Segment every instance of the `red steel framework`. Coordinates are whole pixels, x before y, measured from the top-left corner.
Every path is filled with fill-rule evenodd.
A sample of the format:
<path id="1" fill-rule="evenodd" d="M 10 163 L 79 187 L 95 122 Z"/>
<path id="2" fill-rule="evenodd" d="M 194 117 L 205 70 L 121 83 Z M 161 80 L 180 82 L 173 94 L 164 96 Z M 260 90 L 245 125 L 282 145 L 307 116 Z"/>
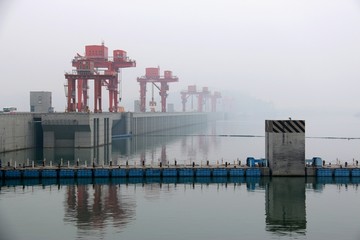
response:
<path id="1" fill-rule="evenodd" d="M 102 95 L 101 91 L 102 85 L 106 87 L 109 93 L 109 112 L 118 112 L 119 108 L 119 101 L 122 101 L 119 97 L 119 72 L 121 68 L 136 67 L 136 62 L 128 58 L 126 51 L 120 50 L 113 50 L 113 57 L 108 57 L 108 49 L 103 43 L 100 45 L 91 45 L 85 46 L 85 56 L 77 54 L 72 61 L 72 66 L 76 68 L 72 73 L 66 73 L 67 85 L 65 85 L 67 94 L 67 112 L 89 112 L 88 101 L 88 80 L 94 80 L 94 112 L 102 112 Z"/>
<path id="2" fill-rule="evenodd" d="M 139 82 L 140 86 L 140 111 L 145 113 L 146 109 L 146 84 L 148 83 L 152 83 L 159 90 L 159 94 L 161 97 L 161 110 L 162 112 L 166 112 L 166 99 L 168 95 L 167 92 L 169 90 L 169 86 L 168 83 L 173 82 L 177 82 L 179 81 L 178 77 L 172 75 L 172 71 L 164 71 L 164 76 L 160 76 L 160 69 L 159 67 L 157 68 L 146 68 L 145 74 L 146 75 L 141 77 L 137 78 L 137 82 Z M 155 102 L 154 104 L 153 98 L 149 105 L 154 106 Z M 160 83 L 160 87 L 156 84 L 156 83 Z"/>
<path id="3" fill-rule="evenodd" d="M 182 111 L 185 112 L 186 110 L 186 104 L 188 100 L 188 99 L 191 95 L 191 97 L 196 96 L 198 100 L 198 106 L 197 111 L 199 112 L 203 112 L 204 110 L 204 106 L 209 98 L 211 99 L 211 110 L 212 112 L 216 112 L 216 107 L 217 99 L 222 97 L 220 92 L 216 92 L 212 95 L 208 88 L 209 87 L 204 87 L 203 86 L 202 91 L 197 91 L 196 86 L 197 85 L 190 85 L 187 90 L 183 91 L 181 91 L 182 107 Z"/>

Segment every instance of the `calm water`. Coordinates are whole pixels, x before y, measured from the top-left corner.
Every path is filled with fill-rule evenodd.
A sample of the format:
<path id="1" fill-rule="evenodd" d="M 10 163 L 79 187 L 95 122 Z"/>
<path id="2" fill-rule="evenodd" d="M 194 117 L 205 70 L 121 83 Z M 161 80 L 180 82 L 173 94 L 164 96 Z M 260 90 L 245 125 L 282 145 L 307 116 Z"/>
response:
<path id="1" fill-rule="evenodd" d="M 0 197 L 0 239 L 194 239 L 360 239 L 360 223 L 357 219 L 360 214 L 360 197 L 358 188 L 360 178 L 317 179 L 313 178 L 193 178 L 178 179 L 168 179 L 131 179 L 109 179 L 56 180 L 6 181 L 1 184 Z M 264 122 L 245 119 L 241 121 L 223 121 L 198 128 L 193 128 L 170 131 L 151 136 L 117 140 L 110 146 L 100 148 L 83 150 L 75 149 L 58 149 L 30 150 L 0 155 L 2 162 L 22 163 L 28 160 L 40 163 L 45 157 L 48 164 L 51 160 L 55 165 L 61 161 L 73 163 L 78 159 L 81 165 L 94 159 L 97 164 L 120 163 L 144 160 L 149 164 L 176 160 L 180 162 L 194 161 L 199 162 L 208 160 L 212 162 L 221 161 L 245 160 L 246 156 L 265 157 Z M 360 160 L 359 147 L 360 140 L 311 138 L 306 138 L 306 157 L 321 156 L 328 162 Z M 355 118 L 342 119 L 348 128 L 344 129 L 333 127 L 338 123 L 338 119 L 324 123 L 320 121 L 307 121 L 307 137 L 325 137 L 329 136 L 355 138 L 360 136 L 358 127 L 360 120 Z M 253 135 L 246 137 L 239 135 Z M 233 137 L 225 135 L 238 135 Z"/>

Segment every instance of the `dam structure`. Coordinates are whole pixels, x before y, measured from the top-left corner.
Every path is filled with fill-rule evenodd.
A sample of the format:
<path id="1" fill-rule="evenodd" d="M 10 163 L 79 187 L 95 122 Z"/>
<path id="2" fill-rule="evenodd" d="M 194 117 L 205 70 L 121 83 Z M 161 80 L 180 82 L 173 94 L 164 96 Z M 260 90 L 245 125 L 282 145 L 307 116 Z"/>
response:
<path id="1" fill-rule="evenodd" d="M 346 162 L 342 165 L 328 165 L 319 157 L 305 160 L 305 120 L 266 120 L 265 124 L 266 138 L 266 158 L 256 159 L 250 156 L 244 161 L 239 160 L 231 162 L 216 161 L 216 165 L 208 162 L 200 162 L 192 160 L 187 163 L 179 164 L 176 160 L 150 164 L 140 160 L 132 163 L 120 163 L 112 160 L 105 164 L 96 163 L 94 159 L 89 158 L 78 160 L 71 166 L 69 161 L 53 164 L 44 160 L 41 165 L 28 161 L 17 165 L 16 160 L 8 162 L 0 162 L 0 180 L 38 178 L 42 179 L 53 178 L 57 179 L 68 178 L 124 178 L 128 179 L 137 178 L 147 178 L 156 177 L 160 179 L 169 177 L 180 178 L 206 178 L 221 177 L 225 178 L 240 177 L 287 176 L 317 177 L 329 179 L 343 177 L 355 180 L 360 177 L 360 169 L 357 162 L 351 165 Z M 99 113 L 92 114 L 80 113 L 65 113 L 37 114 L 23 113 L 25 114 L 0 115 L 2 135 L 1 144 L 2 150 L 18 148 L 35 147 L 42 144 L 44 148 L 54 149 L 62 147 L 71 147 L 84 148 L 102 145 L 110 145 L 113 137 L 128 137 L 132 135 L 139 135 L 169 129 L 199 124 L 216 119 L 217 115 L 206 113 Z"/>
<path id="2" fill-rule="evenodd" d="M 136 136 L 158 131 L 183 127 L 199 124 L 203 124 L 209 121 L 212 121 L 221 116 L 221 114 L 207 113 L 140 113 L 125 112 L 121 113 L 75 113 L 26 113 L 0 114 L 0 152 L 7 152 L 39 147 L 50 148 L 60 148 L 64 147 L 83 148 L 88 148 L 111 144 L 113 138 Z"/>

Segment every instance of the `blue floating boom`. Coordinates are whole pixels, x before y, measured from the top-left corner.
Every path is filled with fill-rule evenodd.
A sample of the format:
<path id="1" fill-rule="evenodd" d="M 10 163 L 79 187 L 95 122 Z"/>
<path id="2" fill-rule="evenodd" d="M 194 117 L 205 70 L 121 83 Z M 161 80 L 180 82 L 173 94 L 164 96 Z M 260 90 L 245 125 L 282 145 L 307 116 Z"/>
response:
<path id="1" fill-rule="evenodd" d="M 179 169 L 179 176 L 182 177 L 193 177 L 194 175 L 194 169 L 189 169 L 185 168 L 183 169 Z"/>
<path id="2" fill-rule="evenodd" d="M 211 172 L 210 169 L 206 168 L 200 168 L 202 169 L 197 169 L 196 172 L 196 177 L 209 177 L 211 176 Z"/>
<path id="3" fill-rule="evenodd" d="M 164 176 L 162 177 L 177 177 L 178 171 L 177 173 L 177 169 L 163 169 L 162 175 Z"/>
<path id="4" fill-rule="evenodd" d="M 47 170 L 42 170 L 41 173 L 41 177 L 44 178 L 55 178 L 57 177 L 57 173 L 56 170 L 52 169 L 45 169 Z"/>
<path id="5" fill-rule="evenodd" d="M 353 169 L 351 172 L 351 176 L 354 177 L 360 177 L 360 169 Z"/>
<path id="6" fill-rule="evenodd" d="M 245 175 L 245 173 L 243 169 L 235 168 L 233 168 L 229 170 L 229 176 L 234 177 L 240 177 Z"/>
<path id="7" fill-rule="evenodd" d="M 90 169 L 78 169 L 77 172 L 77 177 L 80 178 L 87 178 L 92 177 L 92 170 Z"/>
<path id="8" fill-rule="evenodd" d="M 60 169 L 59 173 L 59 177 L 62 178 L 73 178 L 75 175 L 75 171 L 72 169 Z"/>
<path id="9" fill-rule="evenodd" d="M 349 169 L 335 169 L 334 174 L 335 177 L 348 177 L 350 176 L 350 172 Z"/>
<path id="10" fill-rule="evenodd" d="M 214 177 L 223 177 L 227 176 L 228 173 L 227 170 L 228 169 L 222 168 L 218 169 L 214 169 L 212 174 L 213 174 Z"/>
<path id="11" fill-rule="evenodd" d="M 332 177 L 332 171 L 331 169 L 327 169 L 323 168 L 321 169 L 317 169 L 316 175 L 319 177 Z"/>
<path id="12" fill-rule="evenodd" d="M 128 176 L 131 177 L 143 177 L 144 175 L 144 170 L 142 169 L 130 169 L 128 173 Z"/>
<path id="13" fill-rule="evenodd" d="M 127 176 L 126 169 L 112 169 L 111 174 L 112 177 L 125 177 Z"/>
<path id="14" fill-rule="evenodd" d="M 149 168 L 151 169 L 146 169 L 145 173 L 146 177 L 160 177 L 161 173 L 160 169 L 155 169 Z"/>
<path id="15" fill-rule="evenodd" d="M 9 170 L 5 171 L 5 178 L 21 178 L 21 174 L 20 170 Z"/>
<path id="16" fill-rule="evenodd" d="M 40 174 L 39 170 L 34 169 L 28 170 L 30 169 L 27 169 L 23 171 L 23 177 L 26 178 L 39 178 Z"/>
<path id="17" fill-rule="evenodd" d="M 109 177 L 110 173 L 109 169 L 94 169 L 94 177 Z"/>
<path id="18" fill-rule="evenodd" d="M 250 168 L 246 170 L 246 176 L 261 176 L 261 172 L 259 168 Z"/>

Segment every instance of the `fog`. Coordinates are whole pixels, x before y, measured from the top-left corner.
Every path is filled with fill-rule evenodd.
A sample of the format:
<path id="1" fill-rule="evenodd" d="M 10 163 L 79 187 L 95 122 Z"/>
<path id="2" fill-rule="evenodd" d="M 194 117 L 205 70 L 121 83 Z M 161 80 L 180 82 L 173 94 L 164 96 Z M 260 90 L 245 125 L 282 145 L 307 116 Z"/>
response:
<path id="1" fill-rule="evenodd" d="M 179 77 L 180 82 L 171 84 L 168 103 L 175 103 L 175 110 L 181 111 L 181 100 L 179 92 L 194 84 L 200 87 L 207 86 L 212 91 L 221 91 L 225 105 L 230 98 L 234 105 L 234 111 L 257 112 L 278 112 L 277 116 L 292 116 L 301 118 L 306 114 L 316 114 L 321 113 L 354 115 L 359 112 L 360 48 L 360 0 L 226 0 L 218 1 L 160 0 L 106 1 L 83 0 L 75 1 L 65 0 L 57 1 L 35 0 L 2 0 L 0 4 L 0 68 L 1 72 L 0 107 L 15 106 L 20 111 L 29 111 L 29 91 L 52 91 L 54 111 L 64 112 L 66 104 L 64 89 L 64 73 L 71 70 L 71 60 L 77 53 L 84 54 L 85 45 L 101 44 L 103 40 L 111 53 L 115 49 L 124 49 L 137 63 L 137 67 L 122 70 L 123 87 L 122 92 L 123 100 L 120 104 L 128 111 L 133 111 L 133 101 L 139 98 L 139 86 L 135 79 L 145 74 L 145 68 L 160 66 L 161 71 L 170 70 Z M 104 99 L 103 109 L 107 109 L 107 103 Z M 158 107 L 161 100 L 156 93 Z"/>

